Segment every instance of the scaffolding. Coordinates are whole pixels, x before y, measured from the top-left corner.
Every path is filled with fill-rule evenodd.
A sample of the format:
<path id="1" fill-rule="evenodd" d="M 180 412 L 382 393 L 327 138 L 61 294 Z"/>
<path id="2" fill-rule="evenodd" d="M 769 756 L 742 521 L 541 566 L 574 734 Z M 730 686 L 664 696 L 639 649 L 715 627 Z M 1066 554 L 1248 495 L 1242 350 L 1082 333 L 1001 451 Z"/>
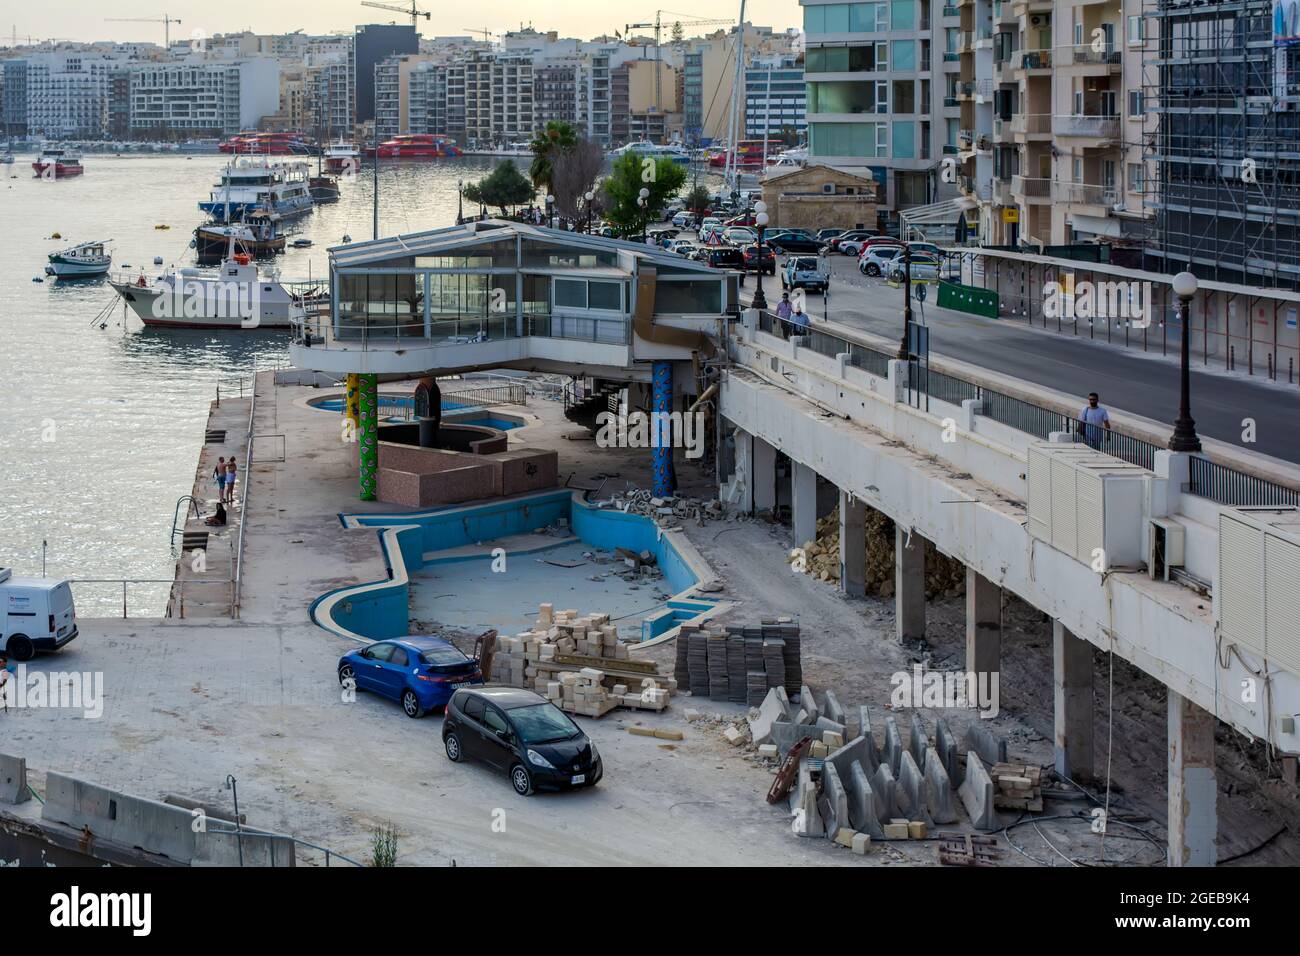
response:
<path id="1" fill-rule="evenodd" d="M 1187 267 L 1202 278 L 1300 291 L 1300 38 L 1275 35 L 1273 0 L 1144 0 L 1143 104 L 1148 116 L 1144 138 L 1143 204 L 1154 211 L 1155 220 L 1146 251 L 1150 269 L 1171 274 Z"/>

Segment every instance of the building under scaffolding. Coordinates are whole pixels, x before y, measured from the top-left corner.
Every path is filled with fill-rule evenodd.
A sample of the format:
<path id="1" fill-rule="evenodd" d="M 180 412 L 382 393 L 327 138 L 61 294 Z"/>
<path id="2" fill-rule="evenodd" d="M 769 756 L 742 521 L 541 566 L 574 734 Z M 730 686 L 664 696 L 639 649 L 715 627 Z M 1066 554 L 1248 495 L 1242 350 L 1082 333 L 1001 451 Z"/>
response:
<path id="1" fill-rule="evenodd" d="M 1147 168 L 1150 175 L 1143 198 L 1157 212 L 1146 251 L 1150 268 L 1168 274 L 1188 267 L 1201 277 L 1219 281 L 1300 290 L 1300 0 L 1149 0 L 1146 10 L 1145 107 L 1157 114 L 1154 131 L 1147 134 Z"/>

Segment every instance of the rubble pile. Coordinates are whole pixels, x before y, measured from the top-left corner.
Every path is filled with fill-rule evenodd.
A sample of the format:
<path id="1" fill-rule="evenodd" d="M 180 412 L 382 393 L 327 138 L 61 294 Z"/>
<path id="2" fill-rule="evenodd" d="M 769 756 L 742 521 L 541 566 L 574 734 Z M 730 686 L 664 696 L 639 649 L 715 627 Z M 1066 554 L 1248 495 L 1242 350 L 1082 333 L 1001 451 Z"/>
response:
<path id="1" fill-rule="evenodd" d="M 595 506 L 649 517 L 665 530 L 676 530 L 684 521 L 693 521 L 702 527 L 706 520 L 714 520 L 727 517 L 722 501 L 715 498 L 707 500 L 684 497 L 656 497 L 650 491 L 641 489 L 630 489 L 622 492 L 615 492 L 608 498 L 594 502 Z"/>
<path id="2" fill-rule="evenodd" d="M 677 688 L 676 679 L 662 677 L 654 663 L 631 658 L 630 646 L 621 641 L 608 613 L 579 614 L 575 609 L 555 611 L 552 604 L 542 604 L 534 629 L 509 637 L 498 637 L 489 679 L 494 683 L 535 690 L 566 711 L 598 718 L 616 707 L 662 711 Z"/>
<path id="3" fill-rule="evenodd" d="M 884 598 L 893 597 L 895 585 L 895 523 L 883 513 L 867 507 L 865 524 L 866 552 L 866 589 L 868 594 Z M 838 583 L 840 578 L 840 560 L 839 507 L 817 521 L 817 538 L 791 551 L 791 564 L 797 568 L 801 560 L 804 572 L 822 581 Z M 925 557 L 927 598 L 960 596 L 964 593 L 965 569 L 963 564 L 942 554 L 927 540 Z"/>

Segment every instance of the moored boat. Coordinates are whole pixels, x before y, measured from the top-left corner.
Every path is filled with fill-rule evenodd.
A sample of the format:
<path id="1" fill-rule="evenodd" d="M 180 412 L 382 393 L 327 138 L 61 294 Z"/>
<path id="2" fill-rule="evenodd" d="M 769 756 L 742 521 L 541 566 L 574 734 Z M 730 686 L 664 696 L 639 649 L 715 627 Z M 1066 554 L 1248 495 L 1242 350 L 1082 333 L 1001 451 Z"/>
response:
<path id="1" fill-rule="evenodd" d="M 309 188 L 312 199 L 317 203 L 327 203 L 338 202 L 340 195 L 337 180 L 329 176 L 319 175 L 309 178 Z"/>
<path id="2" fill-rule="evenodd" d="M 45 273 L 60 278 L 85 278 L 106 275 L 111 265 L 111 254 L 107 248 L 107 241 L 94 241 L 80 244 L 49 255 Z"/>
<path id="3" fill-rule="evenodd" d="M 378 145 L 377 154 L 382 159 L 406 159 L 425 160 L 460 156 L 461 152 L 452 139 L 440 134 L 401 134 Z"/>
<path id="4" fill-rule="evenodd" d="M 305 163 L 273 163 L 264 157 L 249 157 L 245 156 L 227 165 L 219 182 L 212 187 L 209 200 L 198 204 L 200 209 L 216 221 L 226 223 L 245 220 L 255 213 L 265 213 L 274 217 L 283 218 L 304 214 L 312 208 L 313 202 L 309 184 L 309 166 Z"/>
<path id="5" fill-rule="evenodd" d="M 330 144 L 324 152 L 323 156 L 326 170 L 333 174 L 350 173 L 354 174 L 359 171 L 361 154 L 356 145 L 352 143 L 336 142 Z"/>
<path id="6" fill-rule="evenodd" d="M 55 147 L 45 147 L 32 165 L 36 176 L 45 179 L 66 178 L 83 174 L 84 170 L 79 152 Z"/>
<path id="7" fill-rule="evenodd" d="M 214 222 L 201 225 L 195 229 L 195 245 L 197 257 L 200 262 L 218 262 L 227 254 L 232 238 L 236 251 L 245 252 L 257 259 L 267 259 L 283 252 L 286 247 L 286 237 L 277 233 L 274 219 L 264 214 L 253 214 L 244 222 L 226 224 Z"/>

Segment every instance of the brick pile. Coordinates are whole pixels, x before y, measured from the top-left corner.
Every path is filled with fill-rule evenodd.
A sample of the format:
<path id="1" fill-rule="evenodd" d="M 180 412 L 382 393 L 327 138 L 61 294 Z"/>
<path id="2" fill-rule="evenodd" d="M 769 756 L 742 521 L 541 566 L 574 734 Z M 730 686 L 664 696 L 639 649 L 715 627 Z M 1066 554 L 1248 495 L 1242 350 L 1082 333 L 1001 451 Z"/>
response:
<path id="1" fill-rule="evenodd" d="M 694 696 L 758 706 L 766 697 L 769 690 L 780 685 L 790 693 L 797 693 L 802 682 L 800 627 L 789 618 L 763 620 L 758 627 L 727 626 L 724 630 L 710 630 L 707 625 L 684 623 L 679 632 L 674 674 L 678 685 L 686 685 Z"/>

